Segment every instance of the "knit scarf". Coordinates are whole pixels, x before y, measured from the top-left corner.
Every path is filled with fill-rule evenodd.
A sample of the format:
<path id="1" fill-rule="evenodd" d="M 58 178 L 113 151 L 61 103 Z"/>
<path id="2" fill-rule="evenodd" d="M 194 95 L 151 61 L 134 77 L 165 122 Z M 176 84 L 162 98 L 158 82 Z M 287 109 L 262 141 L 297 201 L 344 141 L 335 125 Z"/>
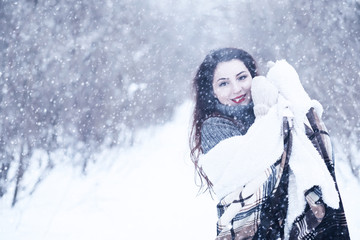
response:
<path id="1" fill-rule="evenodd" d="M 249 128 L 254 122 L 255 120 L 254 109 L 253 111 L 254 105 L 252 101 L 249 104 L 245 105 L 240 105 L 232 106 L 221 104 L 221 103 L 217 101 L 215 106 L 215 110 L 222 115 L 230 118 L 234 120 L 239 125 L 241 130 L 244 135 Z"/>

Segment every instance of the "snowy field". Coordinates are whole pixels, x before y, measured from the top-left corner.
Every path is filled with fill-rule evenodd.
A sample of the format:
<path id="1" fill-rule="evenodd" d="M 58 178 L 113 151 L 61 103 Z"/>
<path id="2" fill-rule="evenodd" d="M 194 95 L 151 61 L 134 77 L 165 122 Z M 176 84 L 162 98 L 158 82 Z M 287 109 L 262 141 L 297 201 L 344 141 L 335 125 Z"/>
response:
<path id="1" fill-rule="evenodd" d="M 102 153 L 99 157 L 96 165 L 90 166 L 90 170 L 87 176 L 80 176 L 79 170 L 68 167 L 57 167 L 39 187 L 37 191 L 29 198 L 21 200 L 14 209 L 10 209 L 10 196 L 0 199 L 0 239 L 23 240 L 74 240 L 85 239 L 89 240 L 136 239 L 205 239 L 214 239 L 216 219 L 216 202 L 212 200 L 208 194 L 197 196 L 197 188 L 194 183 L 194 168 L 189 158 L 188 139 L 191 103 L 187 102 L 178 109 L 173 121 L 162 126 L 150 128 L 140 133 L 133 148 L 113 150 Z M 352 176 L 349 168 L 343 161 L 338 161 L 336 165 L 337 176 L 346 212 L 352 239 L 360 239 L 360 208 L 357 203 L 357 199 L 360 195 L 360 182 Z"/>

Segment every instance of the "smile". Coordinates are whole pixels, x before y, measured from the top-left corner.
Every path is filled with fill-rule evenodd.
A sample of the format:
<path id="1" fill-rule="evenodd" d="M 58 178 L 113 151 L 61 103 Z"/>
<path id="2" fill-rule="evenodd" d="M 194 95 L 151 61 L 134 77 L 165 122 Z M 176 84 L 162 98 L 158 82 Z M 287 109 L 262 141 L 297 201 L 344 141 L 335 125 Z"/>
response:
<path id="1" fill-rule="evenodd" d="M 233 101 L 233 102 L 238 104 L 243 102 L 246 98 L 246 94 L 239 96 L 233 99 L 230 100 Z"/>

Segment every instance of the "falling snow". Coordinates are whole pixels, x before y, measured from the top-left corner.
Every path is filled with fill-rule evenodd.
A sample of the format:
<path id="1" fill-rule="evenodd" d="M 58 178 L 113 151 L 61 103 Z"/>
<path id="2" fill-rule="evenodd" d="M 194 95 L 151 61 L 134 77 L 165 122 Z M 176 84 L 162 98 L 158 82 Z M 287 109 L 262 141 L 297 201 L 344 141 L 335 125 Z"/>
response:
<path id="1" fill-rule="evenodd" d="M 150 187 L 146 192 L 153 203 L 168 190 L 183 189 L 188 199 L 182 208 L 196 212 L 199 207 L 190 190 L 185 190 L 180 183 L 189 181 L 193 176 L 187 172 L 175 176 L 165 171 L 176 172 L 175 166 L 188 163 L 186 136 L 179 142 L 162 140 L 153 144 L 173 144 L 154 149 L 159 152 L 168 149 L 166 156 L 175 162 L 158 162 L 163 155 L 139 154 L 147 150 L 140 143 L 152 142 L 154 134 L 164 134 L 169 139 L 176 138 L 175 127 L 167 129 L 169 122 L 182 127 L 183 134 L 188 132 L 190 120 L 183 118 L 171 121 L 177 108 L 192 97 L 191 80 L 205 54 L 212 49 L 228 46 L 242 48 L 248 51 L 257 59 L 261 72 L 265 72 L 265 64 L 268 60 L 287 59 L 297 70 L 309 95 L 321 102 L 325 110 L 324 119 L 333 140 L 341 185 L 344 190 L 344 203 L 354 223 L 360 220 L 351 212 L 356 203 L 350 197 L 350 189 L 358 187 L 360 176 L 360 124 L 359 120 L 360 68 L 359 54 L 360 46 L 360 0 L 332 1 L 282 0 L 276 1 L 264 0 L 252 1 L 216 0 L 144 1 L 136 0 L 76 1 L 34 0 L 22 1 L 2 0 L 0 4 L 0 164 L 0 198 L 2 211 L 6 216 L 2 218 L 0 233 L 12 239 L 22 239 L 29 234 L 35 237 L 31 223 L 38 216 L 43 216 L 43 221 L 54 220 L 42 225 L 44 239 L 55 239 L 64 236 L 79 236 L 79 232 L 69 224 L 66 233 L 61 234 L 55 225 L 72 216 L 68 210 L 80 203 L 86 203 L 78 212 L 77 218 L 92 210 L 93 217 L 107 215 L 96 211 L 107 205 L 99 198 L 124 206 L 131 200 L 122 202 L 122 187 L 129 195 L 144 183 L 142 177 L 162 176 L 152 192 Z M 67 179 L 77 178 L 77 184 L 68 191 L 74 194 L 74 199 L 61 196 L 69 185 L 61 185 L 63 175 Z M 182 216 L 186 219 L 204 220 L 204 236 L 214 228 L 203 216 Z M 105 173 L 94 174 L 98 171 L 116 171 L 110 166 L 115 166 L 120 176 L 109 175 L 109 181 L 101 181 Z M 97 195 L 99 202 L 88 202 L 84 199 Z M 120 221 L 119 225 L 135 230 L 132 224 Z M 135 222 L 140 214 L 127 216 Z M 210 207 L 202 212 L 208 219 Z M 108 238 L 121 233 L 111 231 Z M 360 234 L 354 229 L 355 238 L 359 238 Z M 106 185 L 112 190 L 102 192 Z M 170 157 L 179 154 L 185 158 Z M 125 170 L 130 177 L 121 175 Z M 193 181 L 186 186 L 192 189 Z M 103 223 L 113 226 L 110 220 Z M 34 215 L 44 210 L 44 215 Z M 55 194 L 57 186 L 62 190 Z M 111 215 L 112 219 L 118 220 L 116 215 Z M 164 219 L 156 219 L 160 225 Z M 180 182 L 172 183 L 173 177 Z M 11 235 L 15 230 L 19 235 Z M 169 130 L 166 134 L 161 128 Z"/>

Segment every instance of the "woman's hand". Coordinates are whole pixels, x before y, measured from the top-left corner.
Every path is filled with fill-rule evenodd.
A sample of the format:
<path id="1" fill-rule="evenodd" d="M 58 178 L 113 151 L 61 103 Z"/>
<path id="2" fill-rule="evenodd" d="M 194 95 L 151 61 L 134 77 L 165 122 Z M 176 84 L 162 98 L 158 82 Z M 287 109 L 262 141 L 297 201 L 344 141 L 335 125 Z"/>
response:
<path id="1" fill-rule="evenodd" d="M 295 69 L 288 63 L 284 60 L 280 60 L 275 63 L 269 61 L 268 66 L 270 67 L 269 71 L 267 75 L 267 79 L 273 83 L 277 88 L 282 96 L 286 98 L 291 104 L 290 108 L 293 112 L 301 115 L 305 115 L 309 108 L 311 104 L 311 100 L 310 98 L 304 89 L 301 83 L 298 75 Z"/>
<path id="2" fill-rule="evenodd" d="M 263 76 L 258 76 L 254 78 L 253 78 L 251 90 L 253 102 L 254 102 L 254 112 L 256 117 L 262 116 L 266 114 L 267 114 L 268 111 L 270 107 L 277 103 L 278 97 L 278 89 L 268 80 Z"/>

